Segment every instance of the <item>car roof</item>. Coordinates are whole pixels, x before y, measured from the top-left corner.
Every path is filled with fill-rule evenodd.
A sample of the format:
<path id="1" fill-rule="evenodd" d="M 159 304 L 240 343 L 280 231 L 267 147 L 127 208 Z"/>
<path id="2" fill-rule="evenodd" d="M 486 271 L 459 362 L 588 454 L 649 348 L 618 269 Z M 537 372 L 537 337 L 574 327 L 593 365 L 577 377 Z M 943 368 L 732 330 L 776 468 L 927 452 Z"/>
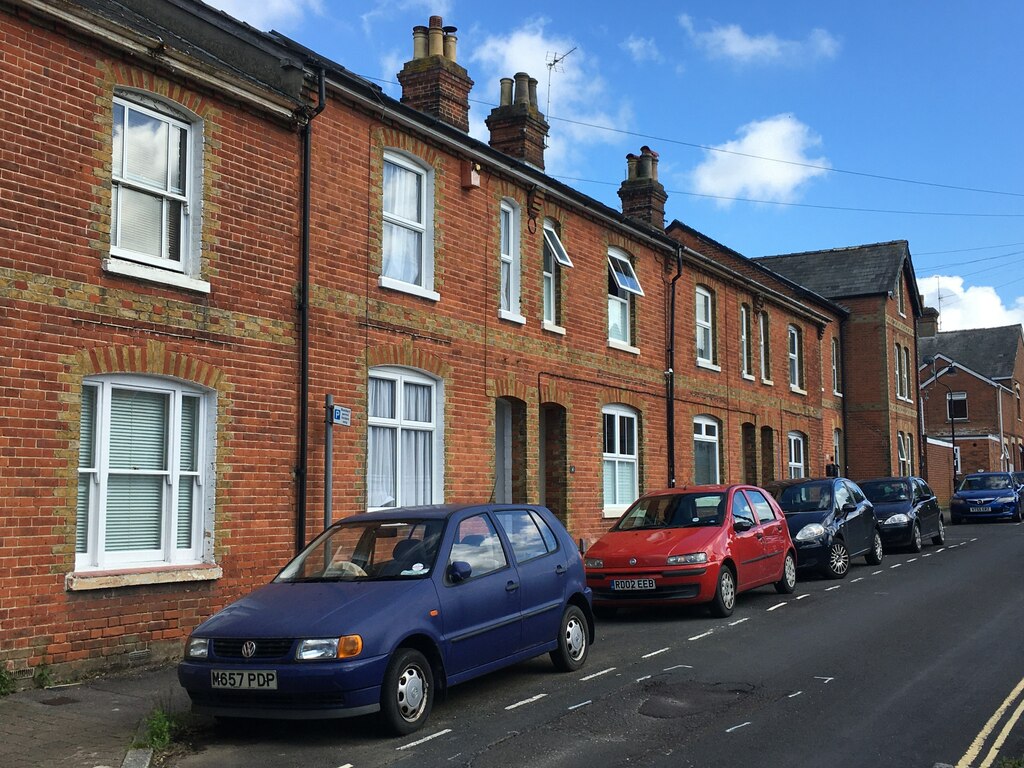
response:
<path id="1" fill-rule="evenodd" d="M 757 486 L 753 486 L 748 484 L 705 484 L 701 485 L 687 485 L 653 491 L 643 494 L 643 497 L 651 497 L 669 495 L 676 495 L 698 493 L 726 492 L 732 489 L 749 488 L 757 490 Z"/>
<path id="2" fill-rule="evenodd" d="M 920 480 L 921 478 L 914 476 L 879 476 L 856 481 L 859 484 L 870 482 L 903 481 Z"/>
<path id="3" fill-rule="evenodd" d="M 413 506 L 371 511 L 349 516 L 335 522 L 343 522 L 369 520 L 374 521 L 402 520 L 411 518 L 443 520 L 463 511 L 477 511 L 481 512 L 502 509 L 540 509 L 539 505 L 525 504 L 465 503 L 450 503 L 446 504 Z"/>
<path id="4" fill-rule="evenodd" d="M 1008 471 L 983 471 L 981 472 L 975 472 L 969 473 L 964 477 L 973 477 L 996 476 L 1002 476 L 1014 474 Z"/>

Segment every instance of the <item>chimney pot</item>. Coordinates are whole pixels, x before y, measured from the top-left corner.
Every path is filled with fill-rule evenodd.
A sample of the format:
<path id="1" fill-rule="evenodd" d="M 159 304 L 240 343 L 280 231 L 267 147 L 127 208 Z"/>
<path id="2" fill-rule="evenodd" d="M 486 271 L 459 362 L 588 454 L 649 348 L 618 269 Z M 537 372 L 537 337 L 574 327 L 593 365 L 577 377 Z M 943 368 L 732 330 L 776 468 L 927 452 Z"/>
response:
<path id="1" fill-rule="evenodd" d="M 515 74 L 515 104 L 529 104 L 529 74 L 522 72 Z"/>
<path id="2" fill-rule="evenodd" d="M 440 17 L 432 17 L 431 21 L 431 25 L 428 32 L 428 56 L 444 56 L 444 33 L 440 25 L 436 26 L 432 23 L 435 18 L 440 19 Z"/>
<path id="3" fill-rule="evenodd" d="M 426 26 L 421 25 L 413 27 L 413 60 L 424 59 L 427 55 L 427 38 L 428 30 Z"/>
<path id="4" fill-rule="evenodd" d="M 538 97 L 537 92 L 538 80 L 531 77 L 529 80 L 529 102 L 532 109 L 537 110 L 538 108 Z"/>
<path id="5" fill-rule="evenodd" d="M 447 26 L 442 29 L 445 34 L 443 48 L 445 58 L 454 63 L 456 60 L 457 36 L 455 34 L 457 28 L 453 26 Z"/>
<path id="6" fill-rule="evenodd" d="M 500 104 L 492 110 L 485 122 L 490 132 L 489 146 L 542 170 L 544 166 L 544 152 L 549 126 L 537 108 L 537 80 L 520 71 L 512 78 L 505 77 L 500 80 L 501 87 Z"/>
<path id="7" fill-rule="evenodd" d="M 441 16 L 434 15 L 429 18 L 429 26 L 432 28 L 442 28 L 443 24 L 443 20 Z"/>
<path id="8" fill-rule="evenodd" d="M 657 181 L 657 171 L 658 155 L 645 145 L 639 155 L 627 154 L 627 178 L 621 185 L 618 193 L 622 203 L 623 214 L 630 218 L 644 222 L 659 229 L 663 229 L 665 208 L 667 196 L 663 186 Z"/>
<path id="9" fill-rule="evenodd" d="M 428 114 L 464 132 L 469 131 L 469 94 L 473 84 L 465 69 L 456 63 L 457 40 L 454 26 L 444 27 L 441 16 L 431 16 L 428 27 L 416 26 L 413 30 L 414 44 L 413 59 L 405 63 L 397 77 L 402 87 L 402 103 Z"/>
<path id="10" fill-rule="evenodd" d="M 513 83 L 513 79 L 508 77 L 500 79 L 500 106 L 510 106 L 512 103 Z"/>

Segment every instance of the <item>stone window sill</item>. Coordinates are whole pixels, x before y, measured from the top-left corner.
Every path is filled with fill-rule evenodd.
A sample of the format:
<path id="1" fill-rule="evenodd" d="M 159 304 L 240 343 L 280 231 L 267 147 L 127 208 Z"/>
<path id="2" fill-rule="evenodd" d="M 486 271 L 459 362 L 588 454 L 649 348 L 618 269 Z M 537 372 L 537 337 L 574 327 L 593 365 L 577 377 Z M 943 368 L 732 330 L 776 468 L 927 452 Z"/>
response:
<path id="1" fill-rule="evenodd" d="M 219 579 L 223 576 L 222 568 L 215 564 L 194 564 L 177 566 L 172 565 L 101 571 L 79 571 L 68 574 L 65 579 L 65 587 L 67 591 L 81 591 L 171 583 L 178 583 L 208 581 Z"/>

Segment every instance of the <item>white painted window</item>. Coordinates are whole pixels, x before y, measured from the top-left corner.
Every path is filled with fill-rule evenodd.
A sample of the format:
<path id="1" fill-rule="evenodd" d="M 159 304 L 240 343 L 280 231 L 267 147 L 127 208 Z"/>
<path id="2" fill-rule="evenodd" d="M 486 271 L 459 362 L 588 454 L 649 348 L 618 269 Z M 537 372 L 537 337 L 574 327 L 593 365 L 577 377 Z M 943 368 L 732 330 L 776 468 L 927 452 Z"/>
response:
<path id="1" fill-rule="evenodd" d="M 509 200 L 503 200 L 500 205 L 499 215 L 500 227 L 500 308 L 499 315 L 504 319 L 521 323 L 526 322 L 520 311 L 520 290 L 521 272 L 519 207 Z"/>
<path id="2" fill-rule="evenodd" d="M 904 396 L 908 401 L 912 401 L 911 374 L 911 364 L 910 351 L 908 347 L 902 347 L 902 359 L 903 361 L 901 374 L 903 379 L 903 388 Z"/>
<path id="3" fill-rule="evenodd" d="M 833 433 L 833 463 L 840 468 L 840 473 L 842 473 L 842 468 L 844 465 L 842 447 L 843 449 L 842 431 L 839 429 L 835 429 Z"/>
<path id="4" fill-rule="evenodd" d="M 694 484 L 718 484 L 720 480 L 720 449 L 721 429 L 719 421 L 709 416 L 699 416 L 694 418 L 693 427 L 694 453 Z"/>
<path id="5" fill-rule="evenodd" d="M 788 474 L 789 478 L 801 478 L 806 476 L 806 438 L 801 432 L 789 432 L 787 436 L 788 440 Z"/>
<path id="6" fill-rule="evenodd" d="M 432 224 L 432 198 L 433 172 L 406 156 L 391 151 L 384 154 L 383 197 L 383 240 L 381 285 L 434 298 Z"/>
<path id="7" fill-rule="evenodd" d="M 715 352 L 714 347 L 714 300 L 711 291 L 705 287 L 699 286 L 695 292 L 696 332 L 696 355 L 698 364 L 709 365 L 714 365 Z"/>
<path id="8" fill-rule="evenodd" d="M 769 321 L 768 313 L 762 311 L 759 315 L 759 343 L 760 373 L 762 381 L 771 381 Z"/>
<path id="9" fill-rule="evenodd" d="M 965 420 L 969 419 L 968 412 L 967 392 L 953 392 L 947 394 L 947 420 Z"/>
<path id="10" fill-rule="evenodd" d="M 804 390 L 803 366 L 802 334 L 800 329 L 791 324 L 788 328 L 788 348 L 789 370 L 789 379 L 791 388 L 800 390 Z"/>
<path id="11" fill-rule="evenodd" d="M 752 378 L 753 374 L 752 367 L 751 317 L 750 308 L 747 304 L 742 304 L 740 311 L 740 343 L 741 371 L 743 376 Z"/>
<path id="12" fill-rule="evenodd" d="M 898 462 L 898 474 L 901 476 L 905 476 L 910 474 L 907 468 L 907 456 L 905 438 L 903 431 L 898 431 L 897 436 Z"/>
<path id="13" fill-rule="evenodd" d="M 632 341 L 631 317 L 633 296 L 644 296 L 644 294 L 627 254 L 617 249 L 611 248 L 608 252 L 609 282 L 608 293 L 608 341 L 624 345 L 630 345 Z"/>
<path id="14" fill-rule="evenodd" d="M 902 273 L 897 280 L 896 291 L 897 305 L 899 314 L 904 317 L 906 316 L 905 295 L 903 284 Z"/>
<path id="15" fill-rule="evenodd" d="M 367 505 L 370 509 L 437 503 L 443 500 L 443 430 L 442 426 L 443 392 L 439 381 L 411 369 L 392 367 L 380 367 L 370 370 L 368 393 L 367 476 Z"/>
<path id="16" fill-rule="evenodd" d="M 831 366 L 833 393 L 838 394 L 842 393 L 841 368 L 841 362 L 839 342 L 837 338 L 833 337 L 831 344 Z"/>
<path id="17" fill-rule="evenodd" d="M 638 444 L 638 417 L 636 411 L 628 407 L 617 405 L 612 405 L 602 408 L 603 426 L 603 495 L 604 513 L 609 514 L 619 514 L 638 497 L 638 473 L 639 467 Z"/>
<path id="18" fill-rule="evenodd" d="M 543 319 L 546 325 L 557 327 L 561 326 L 560 308 L 559 304 L 560 290 L 561 268 L 569 268 L 573 266 L 568 254 L 558 234 L 555 223 L 545 218 L 543 232 L 544 243 L 543 250 Z"/>
<path id="19" fill-rule="evenodd" d="M 200 121 L 166 102 L 138 93 L 124 91 L 114 96 L 112 119 L 112 163 L 111 258 L 197 278 L 199 272 L 199 228 L 200 224 L 202 127 Z"/>
<path id="20" fill-rule="evenodd" d="M 214 398 L 209 392 L 163 378 L 127 375 L 107 375 L 85 379 L 82 393 L 76 526 L 76 570 L 200 563 L 204 554 L 204 534 L 209 532 L 207 511 L 213 509 Z"/>

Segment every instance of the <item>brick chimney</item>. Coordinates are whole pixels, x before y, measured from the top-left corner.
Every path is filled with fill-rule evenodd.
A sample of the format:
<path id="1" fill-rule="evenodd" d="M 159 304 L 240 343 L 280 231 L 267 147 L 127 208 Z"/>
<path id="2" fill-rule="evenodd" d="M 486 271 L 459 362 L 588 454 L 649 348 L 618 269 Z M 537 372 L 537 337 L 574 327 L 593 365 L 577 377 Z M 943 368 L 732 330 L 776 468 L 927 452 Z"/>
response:
<path id="1" fill-rule="evenodd" d="M 643 146 L 639 155 L 627 154 L 627 177 L 620 186 L 618 194 L 622 202 L 623 215 L 647 223 L 664 230 L 665 204 L 667 200 L 667 194 L 658 179 L 657 170 L 659 155 L 647 146 Z"/>
<path id="2" fill-rule="evenodd" d="M 493 109 L 485 121 L 490 133 L 489 145 L 493 148 L 542 170 L 544 169 L 544 149 L 549 127 L 537 105 L 537 80 L 520 71 L 514 78 L 501 78 L 499 106 Z"/>
<path id="3" fill-rule="evenodd" d="M 928 338 L 936 336 L 938 331 L 939 312 L 935 308 L 923 306 L 921 317 L 917 320 L 917 334 L 919 338 Z"/>
<path id="4" fill-rule="evenodd" d="M 417 26 L 413 28 L 413 59 L 407 62 L 397 76 L 402 88 L 401 103 L 431 115 L 465 132 L 469 130 L 469 95 L 473 82 L 464 68 L 456 63 L 456 28 L 451 26 L 444 27 L 441 16 L 430 16 L 429 27 Z"/>

